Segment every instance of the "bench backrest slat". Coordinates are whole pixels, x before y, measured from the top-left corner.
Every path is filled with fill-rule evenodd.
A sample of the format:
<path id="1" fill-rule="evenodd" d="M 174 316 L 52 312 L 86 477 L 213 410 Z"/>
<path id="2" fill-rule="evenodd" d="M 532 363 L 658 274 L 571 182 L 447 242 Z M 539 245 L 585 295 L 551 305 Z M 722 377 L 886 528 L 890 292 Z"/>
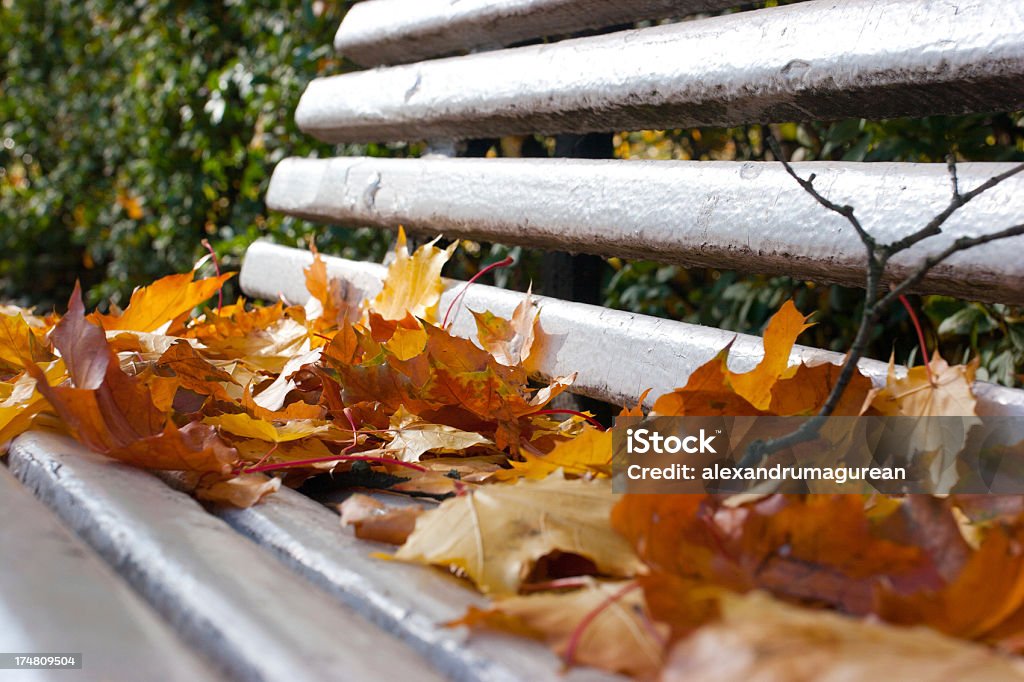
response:
<path id="1" fill-rule="evenodd" d="M 735 0 L 460 0 L 368 0 L 355 4 L 348 12 L 335 37 L 334 45 L 344 56 L 363 66 L 391 65 L 483 49 L 491 49 L 546 36 L 555 36 L 643 21 L 685 16 L 735 7 Z"/>
<path id="2" fill-rule="evenodd" d="M 657 396 L 685 383 L 690 373 L 730 344 L 729 366 L 735 371 L 751 370 L 763 355 L 763 341 L 755 336 L 551 298 L 537 297 L 541 309 L 540 324 L 543 332 L 528 369 L 547 379 L 578 373 L 571 391 L 618 405 L 634 404 L 641 393 L 649 387 L 648 408 Z M 281 296 L 290 303 L 303 304 L 309 297 L 302 270 L 313 260 L 310 252 L 258 241 L 248 249 L 240 277 L 240 285 L 249 295 L 272 300 Z M 474 338 L 477 329 L 470 310 L 491 312 L 508 318 L 524 297 L 522 293 L 479 284 L 467 288 L 460 307 L 452 314 L 450 329 L 457 336 Z M 324 256 L 329 276 L 341 280 L 345 299 L 354 305 L 379 291 L 387 269 L 382 265 Z M 1024 414 L 1024 392 L 981 382 L 974 384 L 981 415 Z M 790 361 L 840 363 L 842 354 L 796 345 Z M 886 363 L 863 359 L 859 367 L 878 384 L 883 383 L 888 367 Z M 463 287 L 463 282 L 448 280 L 438 308 L 444 312 Z"/>
<path id="3" fill-rule="evenodd" d="M 393 228 L 400 223 L 410 230 L 485 241 L 747 271 L 862 286 L 867 258 L 855 232 L 842 217 L 824 210 L 790 178 L 779 164 L 752 162 L 597 161 L 550 159 L 388 159 L 344 157 L 332 159 L 289 159 L 277 165 L 266 197 L 269 208 L 323 222 Z M 802 175 L 817 174 L 819 186 L 834 202 L 857 205 L 864 226 L 883 242 L 890 242 L 923 226 L 923 216 L 940 212 L 951 201 L 945 164 L 871 163 L 806 163 L 795 166 Z M 934 270 L 917 290 L 980 300 L 1024 304 L 1023 237 L 966 251 Z M 892 276 L 906 276 L 910 264 L 949 245 L 955 239 L 1024 222 L 1024 205 L 1012 199 L 1024 193 L 1024 177 L 1017 177 L 980 197 L 952 217 L 941 234 L 898 257 L 891 268 Z M 1013 164 L 976 163 L 959 166 L 962 187 L 972 188 Z"/>
<path id="4" fill-rule="evenodd" d="M 919 3 L 902 0 L 819 0 L 611 34 L 314 79 L 301 99 L 295 117 L 301 129 L 327 142 L 346 142 L 488 137 L 497 135 L 725 126 L 769 121 L 824 120 L 853 117 L 878 118 L 1024 109 L 1024 0 L 964 3 Z"/>

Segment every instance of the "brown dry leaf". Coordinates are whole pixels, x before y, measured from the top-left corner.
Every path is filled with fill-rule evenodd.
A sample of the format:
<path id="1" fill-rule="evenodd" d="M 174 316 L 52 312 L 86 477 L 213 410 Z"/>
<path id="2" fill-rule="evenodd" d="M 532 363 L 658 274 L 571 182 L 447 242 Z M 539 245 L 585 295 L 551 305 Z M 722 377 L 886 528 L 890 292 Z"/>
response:
<path id="1" fill-rule="evenodd" d="M 288 394 L 296 388 L 295 376 L 304 366 L 316 364 L 320 360 L 322 352 L 322 348 L 316 348 L 294 356 L 285 363 L 278 376 L 269 386 L 253 397 L 253 401 L 256 405 L 271 412 L 279 411 L 283 407 Z"/>
<path id="2" fill-rule="evenodd" d="M 652 677 L 661 666 L 663 655 L 662 638 L 667 635 L 664 627 L 654 624 L 647 615 L 642 593 L 638 590 L 629 590 L 635 584 L 627 581 L 607 582 L 588 580 L 583 588 L 574 591 L 510 597 L 497 600 L 491 609 L 483 610 L 471 607 L 463 618 L 448 624 L 450 626 L 462 625 L 534 637 L 543 641 L 563 657 L 575 635 L 573 662 L 642 678 Z M 584 629 L 577 634 L 582 622 Z"/>
<path id="3" fill-rule="evenodd" d="M 382 411 L 392 414 L 403 408 L 426 421 L 445 424 L 466 431 L 475 431 L 488 438 L 492 435 L 497 448 L 504 450 L 518 447 L 522 430 L 532 428 L 527 417 L 566 387 L 568 379 L 557 380 L 531 397 L 525 371 L 520 367 L 505 367 L 467 339 L 455 337 L 444 330 L 429 324 L 424 324 L 427 339 L 423 353 L 403 362 L 380 346 L 379 338 L 389 337 L 401 323 L 381 326 L 377 321 L 387 322 L 371 313 L 370 318 L 377 338 L 359 330 L 345 331 L 341 342 L 334 341 L 326 347 L 325 358 L 336 373 L 344 404 L 377 403 Z"/>
<path id="4" fill-rule="evenodd" d="M 973 553 L 952 581 L 938 590 L 928 590 L 908 595 L 895 594 L 890 588 L 881 590 L 880 615 L 891 622 L 906 624 L 924 623 L 941 631 L 964 638 L 997 641 L 1007 638 L 1018 638 L 1024 627 L 1021 616 L 1024 612 L 1024 527 L 1019 522 L 1015 525 L 995 526 L 986 532 L 979 549 Z"/>
<path id="5" fill-rule="evenodd" d="M 511 320 L 506 320 L 487 311 L 481 312 L 471 311 L 475 319 L 480 344 L 500 363 L 507 366 L 524 365 L 529 358 L 534 341 L 539 312 L 533 299 L 531 287 L 513 313 Z"/>
<path id="6" fill-rule="evenodd" d="M 146 468 L 189 471 L 229 472 L 238 454 L 218 438 L 213 427 L 191 422 L 180 429 L 153 403 L 149 390 L 142 381 L 123 373 L 108 345 L 103 330 L 85 319 L 80 289 L 76 285 L 67 313 L 56 326 L 51 336 L 65 363 L 73 386 L 54 386 L 34 363 L 26 368 L 36 380 L 38 390 L 47 400 L 78 440 L 94 450 L 125 462 Z"/>
<path id="7" fill-rule="evenodd" d="M 403 544 L 415 528 L 416 520 L 423 512 L 423 508 L 416 506 L 390 507 L 367 495 L 357 493 L 350 496 L 338 506 L 342 526 L 350 525 L 354 527 L 355 534 L 358 538 L 397 545 Z"/>
<path id="8" fill-rule="evenodd" d="M 279 490 L 281 485 L 281 479 L 274 477 L 269 477 L 260 473 L 245 473 L 223 480 L 207 477 L 202 478 L 194 491 L 195 495 L 200 499 L 210 502 L 225 504 L 240 508 L 247 508 L 259 503 L 267 496 Z"/>
<path id="9" fill-rule="evenodd" d="M 772 386 L 769 409 L 772 414 L 787 416 L 816 414 L 824 404 L 838 379 L 842 366 L 829 363 L 811 365 L 801 364 L 796 367 L 794 375 L 779 380 Z M 844 391 L 838 404 L 833 412 L 833 416 L 860 416 L 868 406 L 873 388 L 871 380 L 857 370 Z"/>
<path id="10" fill-rule="evenodd" d="M 313 255 L 313 260 L 310 266 L 304 269 L 307 291 L 312 295 L 305 307 L 307 320 L 321 320 L 327 328 L 334 327 L 347 317 L 348 307 L 342 294 L 340 280 L 329 278 L 326 265 L 316 248 L 315 243 L 311 243 L 310 247 Z"/>
<path id="11" fill-rule="evenodd" d="M 704 626 L 673 649 L 661 677 L 662 682 L 680 682 L 692 680 L 715 680 L 719 682 L 848 682 L 856 680 L 913 680 L 917 682 L 974 682 L 1024 679 L 1024 669 L 1019 661 L 1002 657 L 979 646 L 960 642 L 924 628 L 899 628 L 786 605 L 761 594 L 722 598 L 722 622 Z"/>
<path id="12" fill-rule="evenodd" d="M 875 610 L 875 591 L 884 584 L 904 594 L 941 586 L 941 577 L 925 549 L 915 544 L 900 544 L 887 539 L 886 516 L 869 516 L 864 499 L 856 495 L 773 495 L 727 508 L 722 498 L 698 495 L 625 495 L 612 512 L 612 525 L 630 540 L 650 569 L 739 591 L 761 588 L 793 600 L 831 605 L 851 613 L 865 614 Z"/>
<path id="13" fill-rule="evenodd" d="M 203 395 L 209 395 L 219 400 L 230 402 L 233 400 L 222 384 L 238 384 L 231 375 L 213 365 L 185 340 L 178 339 L 174 341 L 156 362 L 156 366 L 162 375 L 169 373 L 174 376 L 181 387 Z"/>
<path id="14" fill-rule="evenodd" d="M 94 313 L 91 317 L 107 330 L 123 330 L 149 332 L 158 331 L 170 323 L 186 315 L 213 296 L 234 273 L 194 281 L 194 272 L 171 275 L 160 279 L 148 286 L 139 288 L 133 292 L 128 306 L 121 315 Z"/>
<path id="15" fill-rule="evenodd" d="M 577 555 L 593 562 L 600 574 L 630 578 L 640 569 L 640 563 L 628 543 L 611 529 L 608 518 L 614 500 L 609 481 L 565 480 L 559 472 L 541 481 L 520 481 L 514 484 L 486 486 L 465 495 L 444 501 L 438 509 L 427 512 L 418 519 L 415 531 L 394 556 L 399 560 L 440 565 L 465 572 L 483 592 L 493 594 L 515 594 L 539 559 L 555 552 Z"/>
<path id="16" fill-rule="evenodd" d="M 454 251 L 457 241 L 446 249 L 440 249 L 434 246 L 438 238 L 420 247 L 410 256 L 404 229 L 399 227 L 394 259 L 388 268 L 383 289 L 370 303 L 369 310 L 388 320 L 400 320 L 410 315 L 429 322 L 436 322 L 436 308 L 443 290 L 440 274 L 443 267 Z"/>

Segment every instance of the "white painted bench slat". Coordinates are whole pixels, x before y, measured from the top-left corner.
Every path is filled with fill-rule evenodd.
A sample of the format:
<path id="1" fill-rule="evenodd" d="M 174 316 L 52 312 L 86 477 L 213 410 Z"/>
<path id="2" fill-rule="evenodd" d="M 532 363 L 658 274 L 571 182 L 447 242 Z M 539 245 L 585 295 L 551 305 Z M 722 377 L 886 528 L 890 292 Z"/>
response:
<path id="1" fill-rule="evenodd" d="M 516 48 L 328 77 L 311 81 L 295 113 L 299 128 L 329 143 L 483 137 L 510 134 L 577 132 L 730 125 L 768 121 L 825 120 L 855 117 L 880 118 L 1024 109 L 1024 0 L 941 2 L 897 0 L 815 0 L 808 2 L 536 46 Z"/>
<path id="2" fill-rule="evenodd" d="M 548 378 L 579 372 L 572 391 L 619 405 L 632 405 L 646 388 L 652 389 L 647 406 L 659 395 L 685 384 L 690 374 L 731 342 L 730 367 L 735 371 L 751 370 L 764 354 L 760 337 L 544 297 L 536 297 L 541 307 L 540 326 L 546 339 L 539 344 L 535 361 L 538 374 Z M 248 248 L 240 276 L 241 287 L 248 295 L 273 300 L 280 296 L 292 303 L 303 303 L 309 298 L 302 270 L 311 262 L 311 253 L 258 241 Z M 467 289 L 463 304 L 450 326 L 454 334 L 474 338 L 476 326 L 468 310 L 489 311 L 508 318 L 523 297 L 520 293 L 475 283 Z M 346 299 L 354 303 L 379 291 L 386 269 L 380 265 L 324 256 L 329 274 L 345 282 Z M 1024 392 L 978 381 L 974 388 L 979 400 L 979 411 L 991 415 L 1024 415 Z M 840 363 L 842 354 L 797 345 L 790 361 Z M 873 360 L 862 360 L 859 367 L 877 383 L 883 383 L 888 364 Z M 438 310 L 445 311 L 464 283 L 448 280 Z"/>
<path id="3" fill-rule="evenodd" d="M 334 46 L 346 57 L 363 66 L 406 63 L 439 56 L 497 47 L 540 37 L 563 35 L 585 30 L 726 9 L 742 4 L 733 0 L 459 0 L 367 0 L 355 4 L 347 13 L 335 37 Z"/>
<path id="4" fill-rule="evenodd" d="M 252 509 L 218 509 L 220 516 L 234 528 L 280 556 L 293 569 L 336 596 L 363 615 L 416 649 L 446 676 L 456 680 L 475 680 L 492 682 L 612 680 L 621 678 L 582 668 L 563 675 L 561 662 L 545 645 L 525 638 L 479 632 L 468 638 L 463 629 L 444 628 L 441 624 L 461 617 L 469 605 L 485 607 L 488 601 L 462 582 L 435 570 L 371 557 L 372 552 L 392 553 L 392 546 L 356 539 L 350 529 L 341 529 L 338 515 L 296 491 L 284 489 Z"/>
<path id="5" fill-rule="evenodd" d="M 4 466 L 0 465 L 0 548 L 3 557 L 0 569 L 0 651 L 35 653 L 81 653 L 82 670 L 62 671 L 3 671 L 2 679 L 70 679 L 111 680 L 124 679 L 125 672 L 130 670 L 135 679 L 192 682 L 220 679 L 188 649 L 168 625 L 119 577 L 89 547 L 67 530 L 46 506 L 34 498 Z"/>
<path id="6" fill-rule="evenodd" d="M 191 644 L 226 671 L 230 678 L 247 681 L 320 680 L 441 679 L 418 654 L 299 576 L 201 507 L 197 502 L 148 473 L 99 457 L 65 436 L 32 431 L 14 440 L 10 455 L 12 471 L 137 589 Z M 114 679 L 124 679 L 125 669 Z"/>
<path id="7" fill-rule="evenodd" d="M 402 223 L 409 230 L 542 248 L 745 271 L 863 287 L 866 268 L 865 250 L 847 220 L 823 208 L 775 163 L 578 160 L 560 159 L 396 159 L 344 157 L 328 159 L 287 159 L 276 166 L 266 197 L 270 209 L 318 221 L 391 228 Z M 865 228 L 884 244 L 912 233 L 948 205 L 951 195 L 947 170 L 944 164 L 869 163 L 821 163 L 794 164 L 802 177 L 817 174 L 816 186 L 836 203 L 855 205 Z M 1014 304 L 1024 304 L 1024 236 L 962 252 L 933 270 L 917 291 Z M 1024 176 L 1016 176 L 963 208 L 943 227 L 943 233 L 896 257 L 889 268 L 894 279 L 904 277 L 926 256 L 942 250 L 960 236 L 981 234 L 1024 222 L 1024 205 L 1012 199 L 1024 193 Z M 972 188 L 1014 164 L 964 163 L 957 167 L 963 188 Z"/>

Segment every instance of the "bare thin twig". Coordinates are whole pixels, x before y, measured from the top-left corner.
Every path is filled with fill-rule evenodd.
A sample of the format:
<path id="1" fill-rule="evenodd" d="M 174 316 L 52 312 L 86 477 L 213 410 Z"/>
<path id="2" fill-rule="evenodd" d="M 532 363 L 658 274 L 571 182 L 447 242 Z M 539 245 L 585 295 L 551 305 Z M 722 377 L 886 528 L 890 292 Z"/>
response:
<path id="1" fill-rule="evenodd" d="M 941 233 L 941 226 L 959 209 L 977 197 L 1008 179 L 1024 171 L 1024 163 L 1018 165 L 1001 174 L 994 176 L 974 189 L 965 193 L 960 193 L 956 170 L 955 161 L 950 164 L 952 181 L 954 185 L 954 193 L 949 205 L 926 225 L 919 230 L 886 246 L 882 247 L 888 256 L 905 250 L 930 237 Z"/>
<path id="2" fill-rule="evenodd" d="M 929 271 L 947 259 L 955 253 L 998 240 L 1024 235 L 1024 224 L 1019 224 L 1000 231 L 974 237 L 960 237 L 942 251 L 926 258 L 914 273 L 895 286 L 876 303 L 876 307 L 884 308 L 921 281 Z"/>
<path id="3" fill-rule="evenodd" d="M 740 463 L 741 466 L 754 466 L 764 457 L 782 449 L 816 438 L 825 420 L 834 412 L 857 369 L 860 360 L 866 353 L 873 327 L 883 314 L 898 298 L 923 280 L 928 273 L 955 253 L 1002 239 L 1024 235 L 1024 223 L 976 237 L 960 237 L 942 251 L 925 258 L 910 275 L 880 296 L 880 289 L 891 257 L 942 231 L 942 226 L 954 213 L 973 199 L 1010 178 L 1024 171 L 1024 162 L 992 178 L 966 193 L 961 192 L 955 159 L 951 154 L 946 158 L 953 192 L 949 205 L 919 230 L 890 244 L 880 245 L 863 227 L 854 215 L 853 207 L 839 205 L 822 196 L 813 186 L 814 174 L 805 180 L 798 175 L 783 155 L 778 143 L 767 126 L 763 126 L 765 140 L 775 156 L 798 184 L 823 206 L 847 219 L 855 229 L 865 247 L 868 258 L 865 286 L 864 306 L 857 333 L 835 383 L 819 413 L 805 422 L 793 432 L 784 436 L 751 444 Z"/>
<path id="4" fill-rule="evenodd" d="M 796 180 L 799 185 L 823 206 L 845 218 L 854 228 L 866 246 L 873 249 L 875 245 L 875 240 L 863 227 L 854 214 L 854 208 L 849 205 L 840 205 L 828 199 L 818 192 L 813 183 L 816 177 L 813 173 L 806 179 L 800 178 L 784 155 L 779 144 L 774 135 L 766 125 L 762 127 L 764 138 L 776 159 L 781 162 L 788 174 Z"/>

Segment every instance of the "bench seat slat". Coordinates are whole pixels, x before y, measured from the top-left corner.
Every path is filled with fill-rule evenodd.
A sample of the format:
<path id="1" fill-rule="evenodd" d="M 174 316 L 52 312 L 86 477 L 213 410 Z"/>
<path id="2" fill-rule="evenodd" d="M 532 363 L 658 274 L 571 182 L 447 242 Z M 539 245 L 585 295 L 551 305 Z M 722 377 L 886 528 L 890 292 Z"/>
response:
<path id="1" fill-rule="evenodd" d="M 451 679 L 517 682 L 521 680 L 578 682 L 622 679 L 587 669 L 576 669 L 565 676 L 560 660 L 545 646 L 532 640 L 489 633 L 475 633 L 470 637 L 460 629 L 445 628 L 441 624 L 461 617 L 469 605 L 484 607 L 488 601 L 459 580 L 432 569 L 371 557 L 372 552 L 393 553 L 393 546 L 356 539 L 350 529 L 341 529 L 338 516 L 320 504 L 292 490 L 283 489 L 263 503 L 249 509 L 223 509 L 218 512 L 231 526 L 277 554 L 289 565 L 364 615 L 417 649 Z"/>
<path id="2" fill-rule="evenodd" d="M 3 560 L 0 572 L 0 649 L 6 652 L 47 653 L 81 653 L 83 669 L 51 676 L 85 674 L 86 679 L 123 679 L 128 670 L 134 679 L 192 682 L 220 679 L 184 644 L 158 615 L 83 542 L 74 536 L 47 507 L 33 497 L 4 466 L 0 467 L 0 544 Z M 42 671 L 24 671 L 24 678 L 40 679 Z M 18 673 L 7 670 L 5 674 L 17 679 Z"/>
<path id="3" fill-rule="evenodd" d="M 10 454 L 12 471 L 135 587 L 193 645 L 237 680 L 317 680 L 442 679 L 411 649 L 334 600 L 202 508 L 196 501 L 146 472 L 96 455 L 67 437 L 45 432 L 29 432 L 14 440 Z"/>
<path id="4" fill-rule="evenodd" d="M 722 10 L 741 4 L 735 0 L 557 0 L 384 0 L 367 0 L 353 5 L 346 15 L 336 35 L 334 45 L 345 56 L 363 66 L 406 63 L 434 57 L 502 46 L 545 36 L 554 36 L 647 20 L 686 16 L 702 12 Z"/>
<path id="5" fill-rule="evenodd" d="M 300 101 L 295 120 L 302 130 L 330 143 L 488 137 L 498 135 L 722 126 L 769 121 L 826 120 L 854 117 L 878 118 L 1011 110 L 1024 107 L 1024 0 L 919 3 L 905 0 L 816 0 L 809 2 L 537 46 L 523 47 L 328 77 L 312 81 Z"/>
<path id="6" fill-rule="evenodd" d="M 735 371 L 752 370 L 764 353 L 761 339 L 754 336 L 545 297 L 537 297 L 541 307 L 540 324 L 543 335 L 535 353 L 536 372 L 548 378 L 579 372 L 572 391 L 619 405 L 632 405 L 646 388 L 652 388 L 647 401 L 649 407 L 656 397 L 686 383 L 689 374 L 732 342 L 729 366 Z M 259 241 L 248 248 L 240 276 L 241 287 L 248 295 L 273 300 L 280 296 L 293 303 L 303 303 L 309 298 L 302 269 L 311 263 L 311 253 Z M 475 338 L 475 322 L 469 310 L 488 311 L 509 318 L 522 298 L 521 293 L 478 284 L 469 287 L 450 327 L 456 335 Z M 380 290 L 385 266 L 325 256 L 329 276 L 343 280 L 345 297 L 354 304 Z M 974 389 L 979 401 L 980 414 L 1024 416 L 1024 391 L 976 381 Z M 790 361 L 841 363 L 842 354 L 796 345 Z M 888 363 L 862 359 L 860 369 L 878 384 L 884 383 Z M 448 280 L 438 308 L 444 312 L 464 283 Z"/>
<path id="7" fill-rule="evenodd" d="M 846 220 L 820 206 L 775 163 L 568 160 L 562 159 L 391 159 L 344 157 L 328 160 L 289 158 L 276 167 L 266 199 L 270 209 L 323 222 L 390 228 L 400 224 L 411 230 L 533 247 L 790 276 L 863 287 L 867 258 L 859 238 Z M 816 186 L 836 203 L 854 205 L 867 230 L 883 244 L 912 233 L 948 205 L 951 193 L 945 164 L 823 163 L 795 164 L 802 177 L 817 174 Z M 1023 236 L 961 252 L 933 270 L 917 290 L 978 300 L 1024 304 Z M 960 236 L 980 234 L 1024 223 L 1024 205 L 1012 198 L 1024 194 L 1024 176 L 1016 176 L 958 211 L 939 235 L 894 258 L 890 267 L 893 278 L 906 277 L 923 258 L 946 247 Z M 971 188 L 1010 168 L 1013 164 L 970 163 L 958 166 L 962 188 Z"/>

